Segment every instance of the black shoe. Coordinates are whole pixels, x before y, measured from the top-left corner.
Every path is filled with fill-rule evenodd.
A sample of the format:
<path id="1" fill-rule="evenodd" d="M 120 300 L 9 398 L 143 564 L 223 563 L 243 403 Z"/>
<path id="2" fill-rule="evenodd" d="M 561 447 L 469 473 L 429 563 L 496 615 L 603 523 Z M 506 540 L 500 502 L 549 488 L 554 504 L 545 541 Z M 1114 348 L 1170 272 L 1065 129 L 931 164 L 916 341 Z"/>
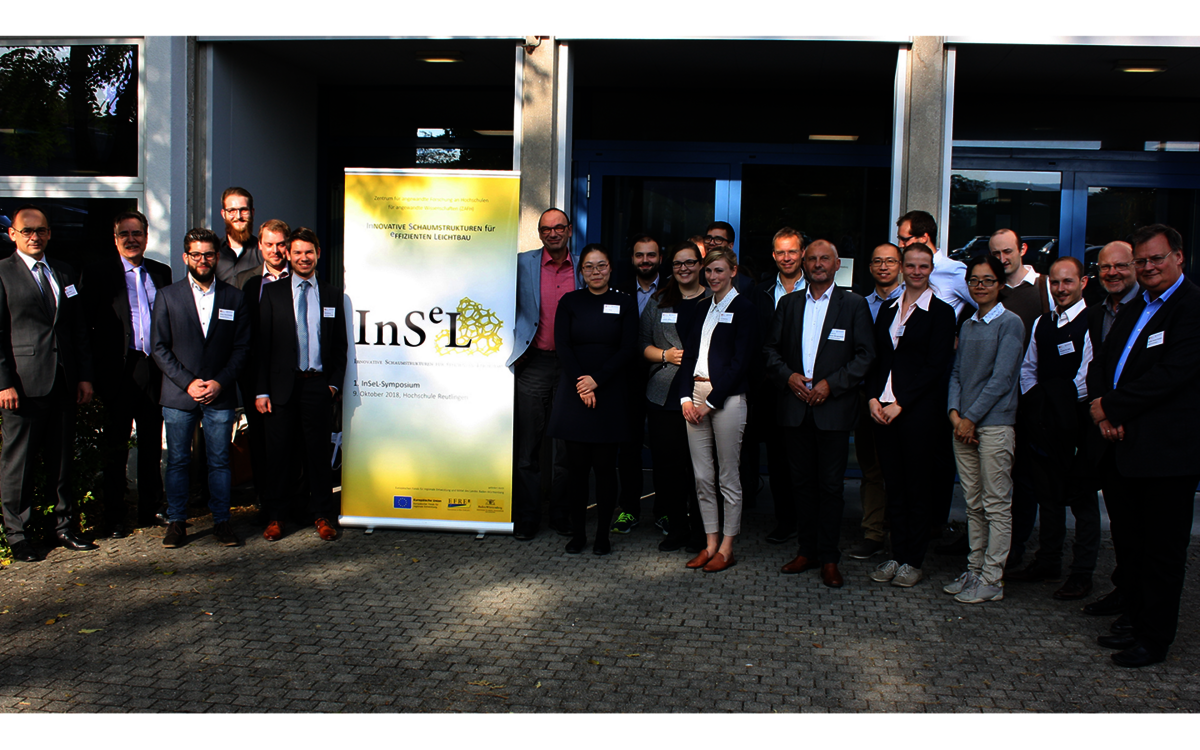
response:
<path id="1" fill-rule="evenodd" d="M 859 544 L 847 552 L 848 556 L 854 559 L 864 560 L 868 559 L 882 550 L 885 544 L 882 541 L 864 538 Z"/>
<path id="2" fill-rule="evenodd" d="M 606 534 L 605 536 L 598 536 L 595 540 L 593 546 L 593 553 L 598 556 L 611 554 L 611 546 L 609 538 Z"/>
<path id="3" fill-rule="evenodd" d="M 1061 569 L 1053 566 L 1040 563 L 1035 561 L 1026 568 L 1004 573 L 1004 580 L 1010 582 L 1017 582 L 1032 583 L 1046 581 L 1057 581 L 1062 579 Z"/>
<path id="4" fill-rule="evenodd" d="M 773 544 L 781 544 L 796 537 L 797 532 L 795 528 L 782 525 L 777 525 L 766 537 L 767 542 Z"/>
<path id="5" fill-rule="evenodd" d="M 240 545 L 240 541 L 234 532 L 231 521 L 223 521 L 215 525 L 213 533 L 215 539 L 220 546 L 231 547 L 235 547 Z"/>
<path id="6" fill-rule="evenodd" d="M 659 543 L 658 547 L 659 551 L 666 552 L 670 552 L 677 551 L 685 547 L 686 543 L 686 537 L 675 535 L 668 535 Z"/>
<path id="7" fill-rule="evenodd" d="M 535 538 L 537 534 L 537 530 L 536 526 L 528 527 L 519 526 L 514 528 L 513 536 L 516 540 L 523 541 L 529 541 Z"/>
<path id="8" fill-rule="evenodd" d="M 1144 643 L 1139 643 L 1129 648 L 1111 655 L 1112 661 L 1119 666 L 1130 668 L 1140 668 L 1165 661 L 1166 649 L 1150 647 Z"/>
<path id="9" fill-rule="evenodd" d="M 97 550 L 98 546 L 93 543 L 74 536 L 69 532 L 57 532 L 56 536 L 61 546 L 76 551 L 90 551 Z"/>
<path id="10" fill-rule="evenodd" d="M 581 536 L 575 536 L 566 544 L 565 551 L 570 554 L 580 554 L 586 545 L 586 538 Z"/>
<path id="11" fill-rule="evenodd" d="M 1131 635 L 1123 634 L 1121 635 L 1102 635 L 1097 638 L 1098 645 L 1104 648 L 1119 650 L 1123 650 L 1128 649 L 1136 645 L 1136 639 Z"/>
<path id="12" fill-rule="evenodd" d="M 1064 585 L 1053 593 L 1053 598 L 1059 600 L 1078 600 L 1090 595 L 1093 589 L 1092 577 L 1090 574 L 1072 573 L 1067 579 Z"/>
<path id="13" fill-rule="evenodd" d="M 573 535 L 569 522 L 563 521 L 561 522 L 552 522 L 551 527 L 559 536 L 570 537 Z"/>
<path id="14" fill-rule="evenodd" d="M 187 536 L 186 529 L 186 522 L 169 522 L 161 545 L 165 548 L 177 548 L 186 543 Z"/>
<path id="15" fill-rule="evenodd" d="M 1110 632 L 1117 635 L 1133 634 L 1133 628 L 1130 616 L 1127 614 L 1123 614 L 1110 625 Z"/>
<path id="16" fill-rule="evenodd" d="M 126 537 L 129 535 L 127 530 L 123 523 L 114 523 L 109 527 L 107 537 L 113 539 L 121 539 Z"/>
<path id="17" fill-rule="evenodd" d="M 1124 605 L 1119 591 L 1115 589 L 1106 595 L 1095 601 L 1085 605 L 1082 609 L 1085 614 L 1096 616 L 1108 616 L 1120 614 L 1124 611 Z"/>
<path id="18" fill-rule="evenodd" d="M 684 549 L 689 553 L 696 554 L 707 548 L 707 542 L 705 536 L 702 535 L 698 537 L 690 538 Z"/>
<path id="19" fill-rule="evenodd" d="M 934 547 L 934 553 L 941 555 L 957 555 L 966 556 L 970 551 L 970 545 L 966 534 L 964 533 L 954 540 Z"/>
<path id="20" fill-rule="evenodd" d="M 11 545 L 12 556 L 14 560 L 24 562 L 33 562 L 40 561 L 41 557 L 32 546 L 26 541 L 22 540 Z"/>

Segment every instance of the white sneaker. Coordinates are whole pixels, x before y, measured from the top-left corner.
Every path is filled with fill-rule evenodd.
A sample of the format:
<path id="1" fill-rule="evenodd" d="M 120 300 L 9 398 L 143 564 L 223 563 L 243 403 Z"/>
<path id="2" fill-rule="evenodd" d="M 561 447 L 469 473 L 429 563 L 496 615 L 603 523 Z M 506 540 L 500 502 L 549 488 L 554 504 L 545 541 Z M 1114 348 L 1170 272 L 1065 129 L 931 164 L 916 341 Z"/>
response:
<path id="1" fill-rule="evenodd" d="M 922 570 L 913 567 L 907 564 L 903 564 L 899 568 L 894 577 L 891 581 L 891 585 L 901 587 L 911 587 L 924 578 Z"/>
<path id="2" fill-rule="evenodd" d="M 962 574 L 952 582 L 944 586 L 943 591 L 948 594 L 957 595 L 970 585 L 972 585 L 977 578 L 976 574 L 968 570 Z"/>
<path id="3" fill-rule="evenodd" d="M 1003 599 L 1003 580 L 993 584 L 986 584 L 977 576 L 973 586 L 966 588 L 955 596 L 955 600 L 961 603 L 980 603 L 988 601 L 999 601 Z"/>
<path id="4" fill-rule="evenodd" d="M 899 563 L 894 560 L 889 560 L 878 565 L 870 575 L 871 579 L 877 582 L 889 582 L 895 577 L 900 567 Z"/>

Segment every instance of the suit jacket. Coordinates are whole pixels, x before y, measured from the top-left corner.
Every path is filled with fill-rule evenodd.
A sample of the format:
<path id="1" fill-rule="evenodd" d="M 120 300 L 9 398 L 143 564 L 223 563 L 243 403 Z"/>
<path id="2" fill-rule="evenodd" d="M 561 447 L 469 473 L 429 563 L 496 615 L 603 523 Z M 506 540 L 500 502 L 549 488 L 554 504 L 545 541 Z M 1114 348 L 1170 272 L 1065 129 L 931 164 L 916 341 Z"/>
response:
<path id="1" fill-rule="evenodd" d="M 240 271 L 236 275 L 232 285 L 244 291 L 247 284 L 257 277 L 261 280 L 264 264 L 260 262 L 257 266 Z M 255 302 L 258 302 L 256 297 Z"/>
<path id="2" fill-rule="evenodd" d="M 1126 344 L 1146 304 L 1140 293 L 1119 313 L 1109 333 L 1089 367 L 1089 397 L 1101 399 L 1105 414 L 1113 424 L 1125 428 L 1125 439 L 1111 444 L 1119 473 L 1129 477 L 1163 477 L 1192 475 L 1196 473 L 1195 463 L 1200 447 L 1200 433 L 1194 428 L 1200 416 L 1200 404 L 1195 397 L 1200 388 L 1200 289 L 1186 278 L 1148 322 L 1134 341 L 1117 386 L 1113 388 L 1113 376 Z M 1149 346 L 1151 336 L 1161 340 L 1160 344 Z"/>
<path id="3" fill-rule="evenodd" d="M 0 390 L 15 387 L 19 397 L 40 397 L 48 395 L 53 388 L 60 354 L 68 387 L 84 381 L 91 382 L 93 377 L 90 349 L 82 307 L 81 295 L 75 293 L 76 276 L 68 264 L 46 257 L 46 262 L 59 288 L 54 319 L 50 318 L 37 282 L 21 258 L 19 251 L 0 261 Z"/>
<path id="4" fill-rule="evenodd" d="M 853 429 L 860 408 L 856 391 L 875 357 L 874 331 L 868 304 L 861 296 L 834 286 L 824 320 L 813 371 L 813 384 L 826 380 L 830 388 L 830 399 L 813 411 L 816 427 L 821 430 L 846 431 Z M 781 299 L 764 346 L 767 377 L 786 390 L 789 397 L 780 399 L 776 411 L 779 425 L 796 428 L 802 424 L 810 407 L 792 394 L 786 383 L 793 373 L 803 373 L 802 337 L 807 293 L 793 293 Z M 830 340 L 833 329 L 843 330 L 842 340 Z"/>
<path id="5" fill-rule="evenodd" d="M 219 252 L 220 259 L 216 269 L 216 278 L 240 290 L 241 286 L 238 282 L 238 276 L 244 272 L 257 267 L 261 268 L 263 260 L 257 237 L 252 236 L 244 246 L 240 257 L 234 253 L 227 240 L 223 242 Z"/>
<path id="6" fill-rule="evenodd" d="M 134 337 L 133 326 L 123 264 L 118 254 L 85 268 L 80 279 L 80 288 L 90 332 L 90 341 L 96 376 L 96 389 L 102 398 L 112 398 L 116 393 Z M 171 267 L 159 262 L 144 258 L 143 265 L 158 293 L 172 283 Z M 149 385 L 154 401 L 159 398 L 159 378 L 154 376 Z"/>
<path id="7" fill-rule="evenodd" d="M 526 351 L 532 342 L 537 331 L 540 309 L 541 263 L 543 248 L 518 253 L 517 296 L 517 306 L 513 350 L 506 364 L 511 369 L 514 364 Z M 575 273 L 575 290 L 581 289 L 583 285 L 579 267 L 579 251 L 572 247 L 569 251 Z"/>
<path id="8" fill-rule="evenodd" d="M 187 393 L 188 384 L 197 379 L 218 381 L 222 391 L 210 406 L 220 410 L 233 409 L 237 406 L 236 392 L 233 386 L 246 363 L 250 342 L 250 321 L 242 292 L 215 278 L 215 298 L 206 338 L 201 326 L 189 278 L 185 278 L 159 291 L 153 312 L 152 351 L 154 360 L 164 375 L 159 403 L 164 406 L 189 412 L 200 405 Z M 222 319 L 221 311 L 233 311 L 233 320 Z"/>
<path id="9" fill-rule="evenodd" d="M 292 395 L 297 367 L 299 347 L 291 276 L 267 285 L 262 295 L 259 312 L 257 351 L 258 358 L 256 394 L 268 394 L 274 404 L 286 404 Z M 327 384 L 341 390 L 344 384 L 347 355 L 347 339 L 343 300 L 328 284 L 315 279 L 322 309 L 320 332 L 320 353 Z M 324 312 L 333 309 L 333 317 L 327 317 Z"/>
<path id="10" fill-rule="evenodd" d="M 880 398 L 890 373 L 892 377 L 892 392 L 904 415 L 921 418 L 942 425 L 948 424 L 945 414 L 948 385 L 954 360 L 956 320 L 953 308 L 935 296 L 931 299 L 928 312 L 916 307 L 904 325 L 904 334 L 893 349 L 890 330 L 902 303 L 902 297 L 882 304 L 875 325 L 875 359 L 865 383 L 866 398 Z"/>
<path id="11" fill-rule="evenodd" d="M 758 338 L 756 317 L 753 305 L 747 295 L 739 293 L 730 303 L 726 312 L 734 314 L 731 324 L 718 324 L 711 335 L 708 356 L 708 376 L 711 380 L 712 390 L 707 400 L 717 409 L 723 408 L 725 400 L 730 396 L 747 393 L 751 361 L 754 355 L 754 345 Z M 705 319 L 716 297 L 708 297 L 699 304 L 695 313 L 696 317 L 684 347 L 684 355 L 681 365 L 681 388 L 690 389 L 695 373 Z M 689 390 L 680 394 L 680 399 L 692 395 Z"/>

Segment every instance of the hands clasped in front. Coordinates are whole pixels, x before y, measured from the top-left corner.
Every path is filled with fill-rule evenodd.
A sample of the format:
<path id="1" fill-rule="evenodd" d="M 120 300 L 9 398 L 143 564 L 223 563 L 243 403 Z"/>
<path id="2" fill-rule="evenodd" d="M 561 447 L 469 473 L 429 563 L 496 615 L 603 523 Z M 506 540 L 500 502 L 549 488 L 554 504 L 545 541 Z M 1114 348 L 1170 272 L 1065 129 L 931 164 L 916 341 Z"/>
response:
<path id="1" fill-rule="evenodd" d="M 809 386 L 813 380 L 798 373 L 792 373 L 787 382 L 788 387 L 796 397 L 811 406 L 820 405 L 827 401 L 831 394 L 827 380 L 823 379 L 814 385 Z"/>

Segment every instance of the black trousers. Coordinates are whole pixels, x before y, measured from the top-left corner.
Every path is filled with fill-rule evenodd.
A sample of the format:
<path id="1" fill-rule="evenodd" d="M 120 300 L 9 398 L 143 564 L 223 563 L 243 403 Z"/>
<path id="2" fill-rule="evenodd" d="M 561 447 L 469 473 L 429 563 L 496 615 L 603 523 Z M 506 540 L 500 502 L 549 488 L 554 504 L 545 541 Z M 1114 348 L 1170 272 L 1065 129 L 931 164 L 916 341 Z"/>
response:
<path id="1" fill-rule="evenodd" d="M 263 416 L 267 446 L 266 486 L 260 492 L 269 521 L 283 521 L 289 512 L 289 505 L 292 501 L 287 491 L 299 465 L 303 465 L 309 499 L 308 508 L 314 518 L 337 519 L 339 509 L 333 499 L 331 476 L 333 399 L 326 377 L 301 377 L 297 374 L 290 398 L 285 403 L 272 399 L 272 411 Z"/>
<path id="2" fill-rule="evenodd" d="M 585 524 L 589 495 L 588 481 L 590 472 L 595 474 L 598 519 L 597 538 L 607 538 L 616 504 L 618 484 L 617 469 L 618 443 L 589 443 L 566 441 L 567 466 L 567 495 L 570 508 L 570 527 L 574 537 L 581 538 L 586 536 Z"/>
<path id="3" fill-rule="evenodd" d="M 1033 454 L 1032 475 L 1040 518 L 1039 548 L 1035 556 L 1035 563 L 1061 569 L 1066 532 L 1066 510 L 1069 506 L 1076 521 L 1076 529 L 1072 552 L 1071 572 L 1091 576 L 1096 568 L 1101 536 L 1101 521 L 1098 496 L 1092 481 L 1083 477 L 1074 465 L 1075 459 L 1050 455 L 1034 446 L 1030 449 Z"/>
<path id="4" fill-rule="evenodd" d="M 536 531 L 541 519 L 541 456 L 544 438 L 560 374 L 557 354 L 530 348 L 523 357 L 524 361 L 516 367 L 514 476 L 513 521 L 515 527 Z M 551 521 L 554 526 L 567 525 L 567 510 L 563 498 L 565 490 L 567 470 L 565 448 L 560 440 L 554 440 L 551 486 Z"/>
<path id="5" fill-rule="evenodd" d="M 777 423 L 773 409 L 773 398 L 769 398 L 767 393 L 761 392 L 748 400 L 747 424 L 743 440 L 740 469 L 743 492 L 743 507 L 750 507 L 758 491 L 760 451 L 758 445 L 766 442 L 766 456 L 769 486 L 771 491 L 777 527 L 791 528 L 796 525 L 796 510 L 790 464 L 785 444 L 783 429 Z"/>
<path id="6" fill-rule="evenodd" d="M 844 505 L 843 488 L 849 448 L 849 431 L 830 431 L 817 429 L 810 409 L 800 427 L 784 427 L 786 448 L 789 455 L 797 512 L 797 525 L 799 544 L 798 554 L 825 564 L 840 562 L 839 539 Z"/>
<path id="7" fill-rule="evenodd" d="M 1101 481 L 1110 516 L 1112 535 L 1121 580 L 1117 582 L 1137 639 L 1164 648 L 1172 643 L 1176 634 L 1194 511 L 1194 495 L 1200 475 L 1165 477 L 1126 477 L 1117 469 L 1110 449 L 1101 467 Z"/>
<path id="8" fill-rule="evenodd" d="M 685 421 L 680 410 L 658 408 L 652 406 L 647 409 L 647 418 L 653 467 L 653 479 L 656 496 L 656 506 L 661 501 L 663 512 L 670 520 L 671 536 L 680 539 L 704 539 L 704 534 L 695 488 L 695 479 L 691 461 Z"/>
<path id="9" fill-rule="evenodd" d="M 67 388 L 63 371 L 59 366 L 51 393 L 41 397 L 19 396 L 17 410 L 0 409 L 0 434 L 3 440 L 3 448 L 0 452 L 0 490 L 7 543 L 11 545 L 26 539 L 26 527 L 31 517 L 34 489 L 34 469 L 38 454 L 42 455 L 46 471 L 46 495 L 55 497 L 55 532 L 71 531 L 75 503 L 69 489 L 75 416 L 75 387 Z"/>
<path id="10" fill-rule="evenodd" d="M 618 471 L 620 484 L 619 505 L 622 511 L 641 519 L 642 515 L 643 466 L 642 452 L 646 428 L 646 417 L 644 391 L 644 387 L 641 394 L 630 393 L 626 401 L 627 414 L 632 437 L 620 444 L 618 455 Z M 655 482 L 655 496 L 652 513 L 655 519 L 660 517 L 661 502 L 657 496 L 658 488 Z"/>
<path id="11" fill-rule="evenodd" d="M 127 353 L 124 371 L 99 396 L 104 405 L 104 474 L 103 489 L 106 520 L 110 525 L 124 523 L 126 508 L 128 445 L 132 427 L 136 421 L 139 438 L 136 473 L 138 485 L 137 527 L 154 524 L 154 515 L 162 504 L 164 492 L 161 470 L 163 414 L 154 392 L 161 375 L 153 360 L 137 350 Z"/>
<path id="12" fill-rule="evenodd" d="M 917 413 L 911 410 L 902 411 L 899 417 L 887 426 L 871 423 L 886 489 L 886 515 L 892 543 L 892 560 L 920 569 L 927 551 L 934 499 L 942 486 L 943 474 L 932 468 L 942 465 L 944 452 L 952 454 L 952 448 L 939 414 Z"/>
<path id="13" fill-rule="evenodd" d="M 1008 559 L 1010 568 L 1025 555 L 1026 545 L 1036 523 L 1038 512 L 1038 504 L 1035 483 L 1035 466 L 1037 457 L 1028 441 L 1024 440 L 1018 428 L 1012 473 L 1013 483 L 1012 510 L 1012 531 L 1010 553 Z"/>

